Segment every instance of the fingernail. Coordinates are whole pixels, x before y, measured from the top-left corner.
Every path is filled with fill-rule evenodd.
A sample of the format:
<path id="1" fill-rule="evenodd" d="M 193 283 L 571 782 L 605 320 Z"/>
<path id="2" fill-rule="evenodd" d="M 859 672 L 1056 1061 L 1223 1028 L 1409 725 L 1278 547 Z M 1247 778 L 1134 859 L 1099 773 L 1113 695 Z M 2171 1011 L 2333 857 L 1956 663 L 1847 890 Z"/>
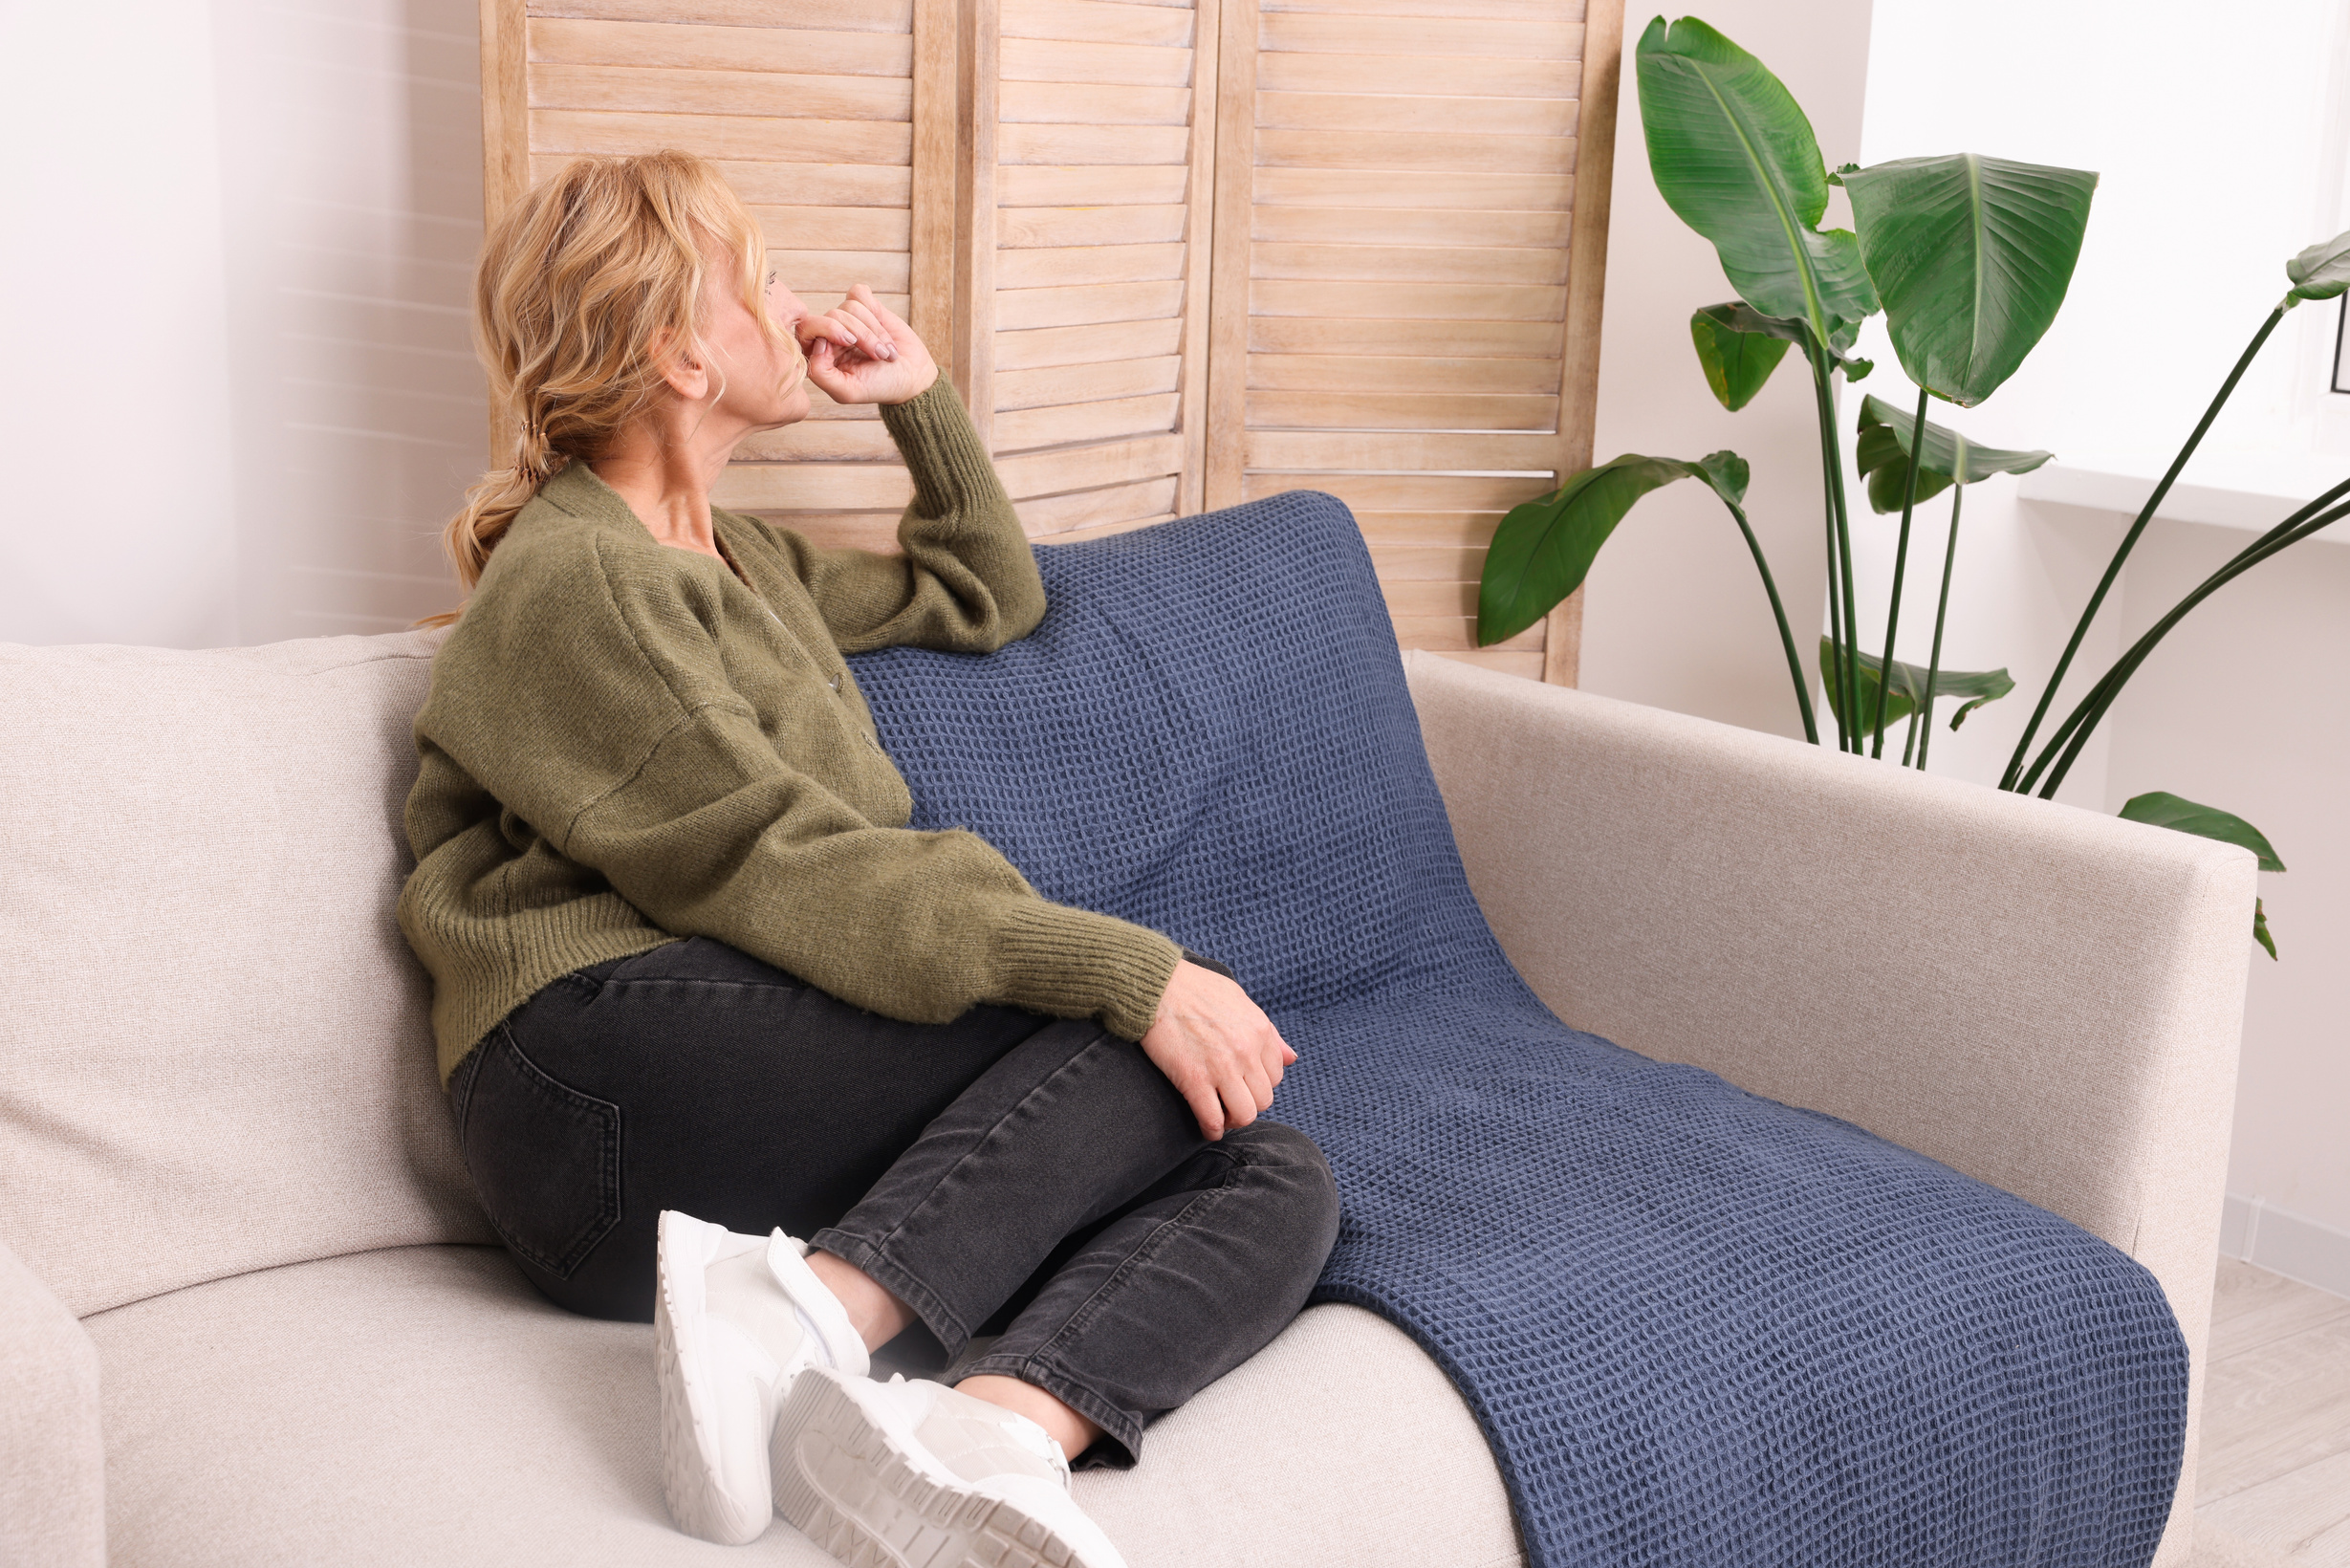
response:
<path id="1" fill-rule="evenodd" d="M 894 346 L 885 342 L 877 344 L 876 351 L 879 358 L 884 360 L 894 360 L 896 356 Z"/>

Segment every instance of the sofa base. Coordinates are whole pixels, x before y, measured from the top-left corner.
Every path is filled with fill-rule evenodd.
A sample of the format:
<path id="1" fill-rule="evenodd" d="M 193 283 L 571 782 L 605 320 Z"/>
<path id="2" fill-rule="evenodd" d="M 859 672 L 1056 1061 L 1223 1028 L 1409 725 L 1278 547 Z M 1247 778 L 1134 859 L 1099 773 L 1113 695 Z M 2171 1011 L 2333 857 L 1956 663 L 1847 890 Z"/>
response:
<path id="1" fill-rule="evenodd" d="M 717 1548 L 674 1531 L 661 1495 L 650 1327 L 577 1318 L 538 1297 L 500 1251 L 438 1245 L 381 1251 L 260 1272 L 175 1292 L 86 1318 L 102 1359 L 108 1534 L 114 1568 L 486 1564 L 499 1568 L 714 1562 L 824 1568 L 833 1560 L 780 1520 L 750 1548 Z M 1080 1473 L 1077 1494 L 1138 1568 L 1238 1568 L 1244 1564 L 1343 1564 L 1350 1568 L 1494 1568 L 1522 1562 L 1501 1481 L 1469 1412 L 1442 1372 L 1399 1329 L 1358 1308 L 1315 1307 L 1255 1358 L 1151 1429 L 1141 1468 Z"/>

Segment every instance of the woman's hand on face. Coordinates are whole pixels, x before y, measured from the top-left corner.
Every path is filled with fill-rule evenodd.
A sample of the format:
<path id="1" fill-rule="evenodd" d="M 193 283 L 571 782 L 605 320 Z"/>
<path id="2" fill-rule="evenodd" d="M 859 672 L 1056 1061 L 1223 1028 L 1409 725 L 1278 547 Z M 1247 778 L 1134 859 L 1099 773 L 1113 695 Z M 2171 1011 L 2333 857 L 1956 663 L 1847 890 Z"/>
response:
<path id="1" fill-rule="evenodd" d="M 840 305 L 819 316 L 802 316 L 794 326 L 807 359 L 809 379 L 837 403 L 903 403 L 929 388 L 939 373 L 930 352 L 905 321 L 880 304 L 867 287 L 859 283 Z"/>
<path id="2" fill-rule="evenodd" d="M 1155 1021 L 1139 1043 L 1189 1104 L 1206 1139 L 1219 1140 L 1227 1128 L 1246 1126 L 1270 1106 L 1286 1066 L 1298 1059 L 1265 1014 L 1234 980 L 1186 960 L 1179 964 L 1163 993 Z"/>

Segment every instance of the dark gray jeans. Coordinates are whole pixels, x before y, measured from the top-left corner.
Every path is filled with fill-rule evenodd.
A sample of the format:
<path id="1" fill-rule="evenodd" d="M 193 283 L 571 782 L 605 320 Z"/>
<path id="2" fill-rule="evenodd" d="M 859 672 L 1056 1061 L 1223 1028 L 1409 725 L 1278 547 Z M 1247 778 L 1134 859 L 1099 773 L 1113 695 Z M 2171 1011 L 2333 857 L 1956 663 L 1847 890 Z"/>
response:
<path id="1" fill-rule="evenodd" d="M 943 1027 L 907 1023 L 866 1013 L 725 945 L 697 937 L 583 969 L 551 985 L 503 1022 L 460 1066 L 450 1087 L 465 1159 L 488 1213 L 528 1276 L 556 1303 L 590 1316 L 644 1321 L 653 1316 L 656 1216 L 665 1208 L 759 1235 L 777 1226 L 858 1266 L 910 1306 L 936 1343 L 914 1348 L 917 1363 L 959 1356 L 975 1334 L 1001 1335 L 964 1373 L 1007 1375 L 1040 1386 L 1103 1427 L 1088 1463 L 1133 1464 L 1143 1426 L 1263 1347 L 1301 1308 L 1337 1235 L 1338 1200 L 1325 1160 L 1303 1133 L 1264 1120 L 1207 1143 L 1186 1103 L 1138 1046 L 1092 1024 L 984 1006 Z"/>

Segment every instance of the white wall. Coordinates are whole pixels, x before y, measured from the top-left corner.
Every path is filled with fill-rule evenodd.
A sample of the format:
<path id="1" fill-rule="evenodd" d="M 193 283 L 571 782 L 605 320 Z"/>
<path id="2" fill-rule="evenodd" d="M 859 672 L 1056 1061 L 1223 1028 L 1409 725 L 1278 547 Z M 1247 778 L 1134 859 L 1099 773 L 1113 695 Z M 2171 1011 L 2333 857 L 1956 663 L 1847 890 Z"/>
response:
<path id="1" fill-rule="evenodd" d="M 2342 191 L 2350 134 L 2350 7 L 2341 0 L 2254 0 L 2217 16 L 2202 0 L 2143 0 L 2129 7 L 2025 0 L 1877 0 L 1861 162 L 1965 149 L 2101 171 L 2087 241 L 2062 315 L 2022 371 L 1977 411 L 1937 405 L 1930 416 L 1992 445 L 2048 447 L 2075 465 L 2146 473 L 2143 495 L 2285 284 L 2284 259 L 2350 224 Z M 2350 1235 L 2350 833 L 2339 802 L 2350 769 L 2350 718 L 2332 673 L 2350 665 L 2350 545 L 2317 541 L 2260 569 L 2196 611 L 2138 676 L 2062 796 L 2104 811 L 2143 791 L 2165 789 L 2241 814 L 2270 834 L 2292 873 L 2262 880 L 2284 962 L 2254 956 L 2230 1188 Z M 1935 743 L 1935 771 L 1994 780 L 2126 514 L 2021 499 L 2012 480 L 1975 487 L 1965 512 L 1949 664 L 2011 666 L 2023 688 Z M 2294 312 L 2232 401 L 2187 478 L 2223 486 L 2248 474 L 2288 492 L 2309 470 L 2350 476 L 2350 400 L 2323 390 L 2339 314 L 2330 303 Z M 2078 689 L 2249 534 L 2159 518 L 2140 547 L 2072 688 Z M 1930 569 L 1905 599 L 1903 656 L 1922 660 L 1932 610 Z M 1890 573 L 1891 520 L 1861 528 L 1878 604 Z M 1911 569 L 1939 560 L 1945 503 L 1933 503 Z M 1879 396 L 1906 395 L 1890 352 L 1880 352 Z"/>
<path id="2" fill-rule="evenodd" d="M 2145 790 L 2164 789 L 2235 811 L 2269 834 L 2290 872 L 2260 879 L 2280 962 L 2254 953 L 2229 1189 L 2341 1232 L 2350 1232 L 2350 817 L 2342 808 L 2350 774 L 2350 710 L 2332 676 L 2350 667 L 2350 545 L 2312 542 L 2223 591 L 2174 631 L 2119 705 L 2108 768 L 2109 806 Z M 2169 607 L 2247 540 L 2239 532 L 2179 523 L 2163 529 L 2128 566 L 2126 618 L 2135 632 Z"/>
<path id="3" fill-rule="evenodd" d="M 239 641 L 393 629 L 455 603 L 456 587 L 438 545 L 438 529 L 487 460 L 483 381 L 469 343 L 469 285 L 482 226 L 477 9 L 472 0 L 304 0 L 294 7 L 253 0 L 213 0 L 223 33 L 223 144 L 226 180 L 239 505 L 246 539 Z"/>
<path id="4" fill-rule="evenodd" d="M 1686 325 L 1694 309 L 1734 297 L 1710 245 L 1674 217 L 1655 189 L 1643 140 L 1631 54 L 1653 11 L 1634 9 L 1625 15 L 1625 67 L 1615 170 L 1595 452 L 1600 462 L 1623 452 L 1693 459 L 1729 446 L 1752 465 L 1749 512 L 1776 577 L 1807 672 L 1814 668 L 1824 610 L 1822 492 L 1814 397 L 1807 370 L 1791 355 L 1752 404 L 1727 414 L 1705 385 Z M 1590 574 L 1580 683 L 1584 689 L 1797 737 L 1802 733 L 1784 658 L 1759 578 L 1733 522 L 1712 494 L 1686 481 L 1652 494 L 1621 525 Z M 1871 0 L 1822 0 L 1797 7 L 1764 0 L 1711 0 L 1698 14 L 1773 67 L 1807 110 L 1831 167 L 1859 154 Z M 1831 221 L 1845 222 L 1841 191 L 1834 192 Z"/>
<path id="5" fill-rule="evenodd" d="M 24 444 L 0 554 L 0 641 L 118 641 L 194 646 L 399 627 L 455 598 L 434 537 L 458 490 L 484 464 L 481 381 L 468 345 L 466 290 L 481 227 L 475 7 L 470 0 L 133 0 L 128 10 L 7 2 L 0 40 L 0 124 L 11 149 L 6 206 L 22 227 L 0 250 L 7 380 L 0 414 Z"/>
<path id="6" fill-rule="evenodd" d="M 9 148 L 0 205 L 11 215 L 0 257 L 0 425 L 11 433 L 10 527 L 0 531 L 0 638 L 32 642 L 113 641 L 197 644 L 234 642 L 237 536 L 230 470 L 219 146 L 211 16 L 180 0 L 136 0 L 100 10 L 9 0 L 0 14 L 0 144 Z"/>

